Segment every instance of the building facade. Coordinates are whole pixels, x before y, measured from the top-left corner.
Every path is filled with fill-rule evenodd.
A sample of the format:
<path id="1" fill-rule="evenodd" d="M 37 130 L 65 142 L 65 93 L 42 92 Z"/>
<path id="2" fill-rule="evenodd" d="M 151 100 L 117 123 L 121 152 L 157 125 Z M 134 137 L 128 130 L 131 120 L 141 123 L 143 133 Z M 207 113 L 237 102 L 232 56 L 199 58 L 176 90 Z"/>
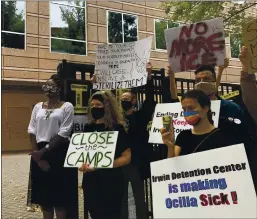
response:
<path id="1" fill-rule="evenodd" d="M 164 68 L 168 65 L 163 32 L 166 28 L 176 27 L 184 22 L 167 22 L 165 13 L 160 8 L 160 2 L 144 1 L 79 1 L 75 2 L 61 1 L 39 1 L 18 1 L 8 2 L 1 1 L 2 11 L 2 52 L 1 56 L 2 66 L 2 151 L 12 151 L 27 150 L 31 148 L 27 131 L 33 105 L 46 99 L 41 91 L 42 83 L 56 72 L 57 66 L 63 58 L 72 62 L 93 64 L 95 60 L 96 48 L 97 44 L 128 42 L 143 39 L 149 36 L 153 37 L 151 60 L 154 68 Z M 225 70 L 222 81 L 232 83 L 239 83 L 240 63 L 238 57 L 240 42 L 234 34 L 226 38 L 227 55 L 230 59 L 230 67 Z M 179 73 L 175 76 L 182 78 L 194 78 L 193 73 Z M 257 9 L 253 7 L 247 10 L 256 16 Z"/>

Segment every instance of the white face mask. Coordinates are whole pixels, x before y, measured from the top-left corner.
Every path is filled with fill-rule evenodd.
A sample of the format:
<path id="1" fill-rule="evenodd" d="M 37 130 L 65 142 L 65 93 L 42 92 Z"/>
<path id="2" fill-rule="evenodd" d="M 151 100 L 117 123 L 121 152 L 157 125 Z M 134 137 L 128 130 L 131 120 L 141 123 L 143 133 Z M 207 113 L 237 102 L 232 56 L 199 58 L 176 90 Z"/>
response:
<path id="1" fill-rule="evenodd" d="M 210 95 L 214 94 L 216 91 L 216 82 L 206 82 L 202 81 L 200 82 L 196 84 L 195 83 L 195 88 L 196 90 L 200 90 L 204 92 L 205 94 L 209 96 Z"/>

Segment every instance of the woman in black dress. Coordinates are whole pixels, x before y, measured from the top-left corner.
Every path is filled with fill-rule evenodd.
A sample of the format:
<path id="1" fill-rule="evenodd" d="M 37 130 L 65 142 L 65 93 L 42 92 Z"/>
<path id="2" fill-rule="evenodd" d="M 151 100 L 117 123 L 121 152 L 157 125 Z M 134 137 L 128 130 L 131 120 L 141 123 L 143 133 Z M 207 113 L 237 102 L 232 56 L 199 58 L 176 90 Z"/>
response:
<path id="1" fill-rule="evenodd" d="M 181 155 L 185 155 L 189 154 L 218 148 L 237 144 L 244 143 L 244 137 L 240 135 L 239 129 L 237 124 L 227 121 L 226 126 L 224 123 L 222 127 L 226 127 L 226 130 L 217 128 L 213 125 L 211 108 L 211 103 L 207 95 L 203 92 L 199 90 L 192 90 L 185 94 L 181 102 L 184 113 L 185 120 L 191 125 L 193 126 L 193 130 L 185 130 L 179 133 L 175 142 L 174 136 L 173 125 L 168 133 L 165 128 L 161 129 L 163 143 L 168 146 L 168 156 L 169 158 Z"/>
<path id="2" fill-rule="evenodd" d="M 31 154 L 31 200 L 32 204 L 37 204 L 41 206 L 44 219 L 54 219 L 54 211 L 55 209 L 57 219 L 69 219 L 74 217 L 69 216 L 69 209 L 76 209 L 78 206 L 73 207 L 78 203 L 78 195 L 77 172 L 75 169 L 63 167 L 66 154 L 69 144 L 69 139 L 73 124 L 74 108 L 71 103 L 62 101 L 60 99 L 61 81 L 58 75 L 52 75 L 43 87 L 43 91 L 48 98 L 48 102 L 40 102 L 34 106 L 28 130 L 33 150 Z"/>
<path id="3" fill-rule="evenodd" d="M 120 219 L 123 195 L 124 191 L 123 184 L 123 176 L 121 167 L 130 163 L 131 155 L 126 131 L 123 126 L 124 121 L 122 111 L 119 107 L 117 102 L 111 92 L 103 91 L 105 92 L 96 92 L 91 98 L 89 102 L 89 117 L 92 121 L 91 124 L 85 126 L 84 132 L 90 132 L 115 131 L 119 131 L 114 160 L 113 168 L 109 169 L 96 169 L 88 168 L 87 164 L 82 165 L 79 170 L 84 172 L 82 187 L 84 192 L 84 210 L 85 214 L 84 218 L 88 218 L 88 210 L 92 219 Z"/>

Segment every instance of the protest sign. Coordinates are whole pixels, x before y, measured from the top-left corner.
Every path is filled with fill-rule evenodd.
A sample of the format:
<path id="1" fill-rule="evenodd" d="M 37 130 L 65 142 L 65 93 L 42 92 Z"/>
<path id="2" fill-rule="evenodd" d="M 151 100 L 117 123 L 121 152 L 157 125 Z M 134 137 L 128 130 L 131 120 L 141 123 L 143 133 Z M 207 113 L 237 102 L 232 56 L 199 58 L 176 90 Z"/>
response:
<path id="1" fill-rule="evenodd" d="M 192 24 L 182 26 L 175 28 L 165 29 L 165 37 L 168 56 L 169 63 L 172 67 L 173 73 L 196 69 L 200 65 L 224 65 L 225 53 L 225 42 L 224 35 L 223 18 L 217 18 Z"/>
<path id="2" fill-rule="evenodd" d="M 155 110 L 150 134 L 149 139 L 149 143 L 152 143 L 163 144 L 162 137 L 160 131 L 160 130 L 163 126 L 162 121 L 162 117 L 167 115 L 172 117 L 173 118 L 173 122 L 175 138 L 176 138 L 181 131 L 190 129 L 193 127 L 192 126 L 188 124 L 184 118 L 183 111 L 181 104 L 182 103 L 166 103 L 164 104 L 157 104 Z M 211 101 L 211 109 L 213 117 L 212 117 L 214 122 L 214 126 L 218 127 L 219 116 L 220 112 L 220 100 L 213 100 L 215 101 Z"/>
<path id="3" fill-rule="evenodd" d="M 108 132 L 103 132 L 81 133 L 77 133 L 73 134 L 71 138 L 69 148 L 65 160 L 64 167 L 80 167 L 83 163 L 89 164 L 90 167 L 99 168 L 112 168 L 113 166 L 115 152 L 118 135 L 118 131 L 110 131 Z"/>
<path id="4" fill-rule="evenodd" d="M 97 46 L 95 68 L 95 74 L 97 83 L 94 84 L 93 88 L 97 90 L 108 90 L 126 88 L 138 87 L 146 84 L 147 80 L 147 76 L 146 65 L 150 57 L 151 46 L 152 42 L 152 37 L 149 37 L 140 41 L 124 43 L 106 44 Z"/>
<path id="5" fill-rule="evenodd" d="M 207 151 L 196 153 L 189 155 L 162 160 L 151 163 L 151 169 L 153 209 L 153 214 L 155 219 L 162 218 L 256 218 L 256 195 L 246 154 L 243 144 L 240 144 Z"/>
<path id="6" fill-rule="evenodd" d="M 248 49 L 248 57 L 247 61 L 248 67 L 248 73 L 256 73 L 257 71 L 257 19 L 254 19 L 249 22 L 244 24 L 243 27 L 243 40 L 244 44 Z"/>

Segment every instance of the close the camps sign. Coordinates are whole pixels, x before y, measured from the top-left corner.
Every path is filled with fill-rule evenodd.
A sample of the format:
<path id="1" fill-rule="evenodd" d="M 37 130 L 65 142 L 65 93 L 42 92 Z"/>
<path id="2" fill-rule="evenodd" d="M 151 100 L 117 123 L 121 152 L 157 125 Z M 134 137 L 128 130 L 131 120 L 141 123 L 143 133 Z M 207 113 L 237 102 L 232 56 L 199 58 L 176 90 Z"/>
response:
<path id="1" fill-rule="evenodd" d="M 196 23 L 175 28 L 165 29 L 165 37 L 168 54 L 169 63 L 172 67 L 173 73 L 196 69 L 200 65 L 223 65 L 225 57 L 225 42 L 224 35 L 223 18 L 217 18 L 211 20 L 203 21 Z"/>
<path id="2" fill-rule="evenodd" d="M 256 194 L 244 146 L 243 144 L 240 144 L 217 149 L 158 161 L 151 163 L 151 175 L 153 202 L 153 214 L 155 219 L 163 218 L 252 218 L 256 218 L 257 214 Z"/>
<path id="3" fill-rule="evenodd" d="M 69 148 L 65 160 L 64 167 L 81 167 L 82 164 L 89 164 L 90 167 L 99 168 L 112 168 L 113 164 L 116 146 L 118 135 L 118 131 L 109 131 L 107 132 L 103 132 L 81 133 L 76 133 L 72 135 L 70 142 Z"/>

